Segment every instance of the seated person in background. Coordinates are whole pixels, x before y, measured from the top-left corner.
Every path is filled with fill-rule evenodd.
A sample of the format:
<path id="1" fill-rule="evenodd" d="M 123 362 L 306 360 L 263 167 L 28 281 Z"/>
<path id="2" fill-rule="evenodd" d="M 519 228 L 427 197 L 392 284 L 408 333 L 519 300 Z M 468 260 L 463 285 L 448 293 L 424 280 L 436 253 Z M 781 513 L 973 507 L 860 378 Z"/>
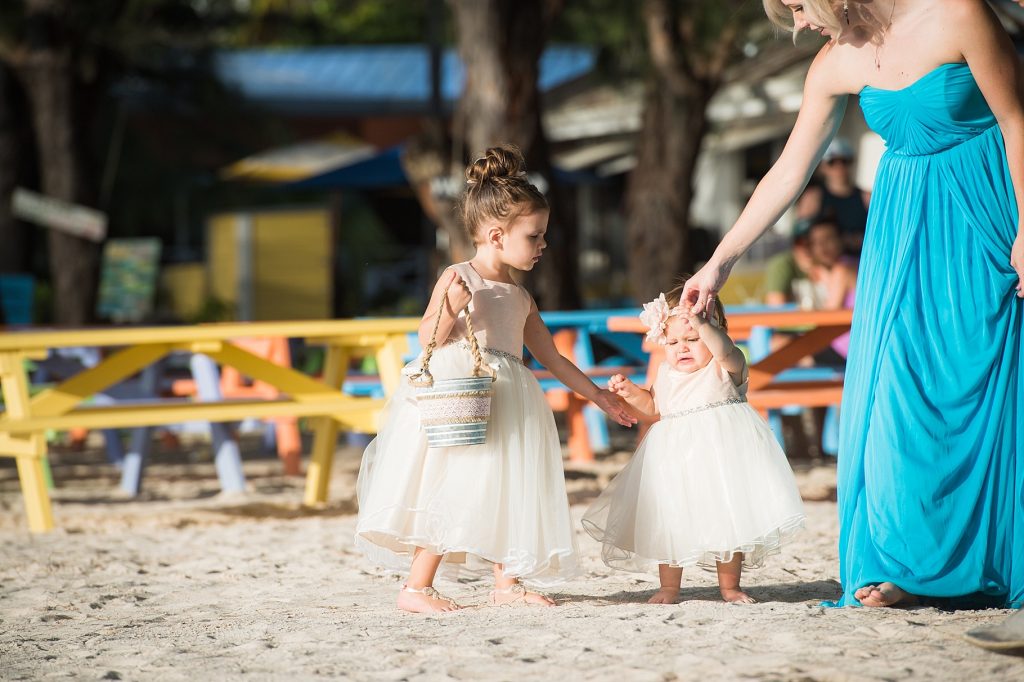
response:
<path id="1" fill-rule="evenodd" d="M 791 250 L 777 255 L 768 260 L 766 267 L 766 305 L 783 305 L 789 303 L 798 303 L 802 308 L 823 310 L 850 307 L 847 298 L 851 297 L 856 280 L 857 260 L 844 255 L 837 221 L 830 215 L 798 227 Z"/>
<path id="2" fill-rule="evenodd" d="M 859 189 L 853 182 L 853 169 L 854 157 L 852 148 L 843 138 L 835 138 L 826 149 L 818 169 L 819 182 L 807 188 L 796 204 L 797 221 L 815 222 L 826 216 L 833 216 L 838 226 L 845 254 L 859 257 L 865 231 L 870 193 Z"/>
<path id="3" fill-rule="evenodd" d="M 835 310 L 853 306 L 857 272 L 857 260 L 844 254 L 837 221 L 832 216 L 826 216 L 806 226 L 796 234 L 792 250 L 775 256 L 768 261 L 766 268 L 766 305 L 780 305 L 796 302 L 804 309 Z M 845 358 L 848 345 L 848 334 L 833 341 L 832 347 L 841 358 Z"/>

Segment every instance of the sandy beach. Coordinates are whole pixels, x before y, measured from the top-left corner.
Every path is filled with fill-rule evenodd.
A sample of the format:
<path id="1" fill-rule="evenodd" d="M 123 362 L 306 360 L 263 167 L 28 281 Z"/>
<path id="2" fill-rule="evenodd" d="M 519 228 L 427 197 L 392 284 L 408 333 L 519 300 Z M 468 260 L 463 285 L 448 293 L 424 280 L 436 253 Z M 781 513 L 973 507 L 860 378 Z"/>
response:
<path id="1" fill-rule="evenodd" d="M 358 680 L 885 680 L 1024 680 L 1024 658 L 994 654 L 975 648 L 961 638 L 966 630 L 1002 619 L 1006 611 L 826 609 L 818 603 L 838 596 L 833 468 L 826 464 L 798 468 L 808 515 L 807 531 L 764 569 L 746 573 L 744 584 L 761 603 L 749 607 L 719 602 L 714 574 L 692 569 L 684 577 L 683 603 L 669 607 L 643 604 L 657 585 L 655 577 L 612 572 L 600 562 L 597 543 L 579 532 L 587 575 L 551 593 L 562 603 L 557 609 L 486 607 L 487 582 L 438 583 L 438 587 L 471 608 L 441 616 L 414 616 L 398 612 L 393 605 L 400 579 L 366 563 L 353 549 L 354 483 L 360 450 L 340 449 L 332 481 L 330 505 L 316 512 L 300 508 L 304 481 L 282 477 L 274 459 L 252 458 L 245 463 L 251 492 L 235 497 L 220 496 L 209 456 L 153 458 L 143 498 L 128 501 L 114 493 L 117 472 L 96 453 L 54 455 L 56 532 L 39 536 L 27 533 L 15 471 L 9 459 L 0 470 L 0 678 L 8 680 L 62 678 L 143 680 L 340 678 Z M 623 453 L 591 471 L 570 470 L 567 477 L 577 519 L 605 479 L 627 455 Z"/>

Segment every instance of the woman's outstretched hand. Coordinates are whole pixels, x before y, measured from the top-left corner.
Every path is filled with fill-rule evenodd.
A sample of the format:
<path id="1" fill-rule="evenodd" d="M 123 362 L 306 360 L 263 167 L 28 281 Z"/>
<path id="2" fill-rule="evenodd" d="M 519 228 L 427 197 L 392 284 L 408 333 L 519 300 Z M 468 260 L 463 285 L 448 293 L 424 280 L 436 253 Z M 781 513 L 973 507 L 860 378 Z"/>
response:
<path id="1" fill-rule="evenodd" d="M 712 262 L 708 263 L 686 282 L 680 303 L 691 308 L 691 314 L 699 314 L 706 311 L 708 301 L 719 293 L 729 275 L 730 269 Z"/>

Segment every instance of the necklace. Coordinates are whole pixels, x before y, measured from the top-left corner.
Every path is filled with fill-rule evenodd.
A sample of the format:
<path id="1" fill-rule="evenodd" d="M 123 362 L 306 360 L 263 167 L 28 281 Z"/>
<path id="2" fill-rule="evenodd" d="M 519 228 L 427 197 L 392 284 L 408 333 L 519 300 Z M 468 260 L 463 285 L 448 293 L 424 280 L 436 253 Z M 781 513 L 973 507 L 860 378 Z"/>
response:
<path id="1" fill-rule="evenodd" d="M 880 34 L 878 43 L 875 48 L 874 55 L 874 62 L 877 70 L 880 71 L 881 67 L 881 53 L 888 30 L 891 28 L 893 21 L 896 3 L 897 0 L 892 0 L 892 3 L 888 21 Z"/>

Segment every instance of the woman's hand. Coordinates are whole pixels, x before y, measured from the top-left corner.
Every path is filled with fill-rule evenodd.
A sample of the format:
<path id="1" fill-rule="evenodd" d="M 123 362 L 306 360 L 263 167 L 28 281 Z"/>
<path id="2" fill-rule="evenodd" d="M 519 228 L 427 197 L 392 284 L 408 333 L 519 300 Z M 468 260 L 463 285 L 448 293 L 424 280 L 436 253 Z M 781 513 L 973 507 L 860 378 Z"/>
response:
<path id="1" fill-rule="evenodd" d="M 718 264 L 714 261 L 710 261 L 685 283 L 680 305 L 691 307 L 690 314 L 699 314 L 705 312 L 709 300 L 719 293 L 730 273 L 730 268 Z"/>
<path id="2" fill-rule="evenodd" d="M 630 427 L 637 423 L 637 419 L 628 412 L 621 398 L 606 390 L 599 389 L 597 394 L 593 399 L 594 404 L 596 405 L 611 417 L 618 423 L 624 426 Z"/>
<path id="3" fill-rule="evenodd" d="M 445 286 L 447 291 L 449 310 L 454 317 L 470 303 L 472 296 L 467 285 L 459 274 L 453 269 L 448 281 Z"/>
<path id="4" fill-rule="evenodd" d="M 1017 237 L 1011 249 L 1010 263 L 1016 272 L 1018 277 L 1018 282 L 1016 286 L 1016 290 L 1018 298 L 1024 298 L 1024 225 L 1019 229 Z M 1024 5 L 1024 0 L 1020 0 L 1020 4 Z"/>

